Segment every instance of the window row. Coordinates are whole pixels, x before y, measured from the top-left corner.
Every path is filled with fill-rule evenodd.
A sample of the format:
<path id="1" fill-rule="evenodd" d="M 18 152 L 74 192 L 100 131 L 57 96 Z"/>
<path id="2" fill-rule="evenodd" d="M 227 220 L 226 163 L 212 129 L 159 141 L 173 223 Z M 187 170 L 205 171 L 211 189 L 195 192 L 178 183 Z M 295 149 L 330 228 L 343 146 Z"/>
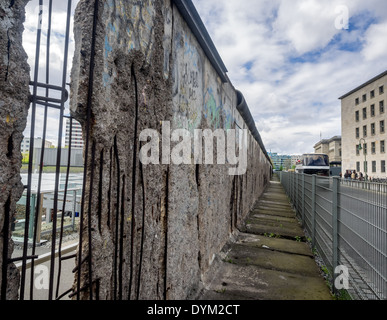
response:
<path id="1" fill-rule="evenodd" d="M 379 112 L 380 114 L 384 114 L 385 112 L 385 105 L 384 100 L 379 102 Z M 371 117 L 375 117 L 376 115 L 376 108 L 375 104 L 374 104 L 370 106 L 370 113 Z M 362 109 L 362 116 L 363 120 L 367 119 L 368 117 L 368 108 L 366 107 Z M 360 111 L 356 111 L 355 116 L 356 123 L 360 121 Z"/>
<path id="2" fill-rule="evenodd" d="M 385 122 L 384 120 L 379 122 L 379 130 L 380 134 L 384 134 L 385 132 Z M 372 123 L 370 126 L 370 130 L 371 136 L 375 136 L 377 132 L 376 127 L 376 123 Z M 366 138 L 368 135 L 368 126 L 366 125 L 364 126 L 363 127 L 363 138 Z M 360 138 L 360 128 L 356 128 L 355 132 L 357 140 L 358 139 Z"/>
<path id="3" fill-rule="evenodd" d="M 386 173 L 386 161 L 384 160 L 383 159 L 380 163 L 380 172 L 382 173 Z M 377 161 L 372 161 L 372 167 L 371 169 L 372 173 L 376 173 L 377 171 Z M 363 164 L 364 172 L 368 172 L 368 162 L 363 162 Z M 361 162 L 357 162 L 356 164 L 357 172 L 361 172 L 360 163 Z"/>
<path id="4" fill-rule="evenodd" d="M 356 155 L 360 156 L 360 151 L 362 150 L 364 155 L 367 155 L 368 153 L 368 145 L 366 142 L 365 144 L 356 146 Z M 376 154 L 377 151 L 376 142 L 372 142 L 371 145 L 371 154 Z M 380 153 L 383 154 L 386 152 L 385 149 L 385 141 L 381 141 L 380 144 Z"/>
<path id="5" fill-rule="evenodd" d="M 370 93 L 370 99 L 376 98 L 375 97 L 376 95 L 375 90 L 372 90 Z M 385 94 L 384 93 L 384 86 L 380 86 L 379 89 L 379 95 Z M 362 97 L 362 102 L 366 102 L 367 100 L 367 94 L 364 94 Z M 360 104 L 360 98 L 356 98 L 355 100 L 355 104 L 358 105 Z"/>

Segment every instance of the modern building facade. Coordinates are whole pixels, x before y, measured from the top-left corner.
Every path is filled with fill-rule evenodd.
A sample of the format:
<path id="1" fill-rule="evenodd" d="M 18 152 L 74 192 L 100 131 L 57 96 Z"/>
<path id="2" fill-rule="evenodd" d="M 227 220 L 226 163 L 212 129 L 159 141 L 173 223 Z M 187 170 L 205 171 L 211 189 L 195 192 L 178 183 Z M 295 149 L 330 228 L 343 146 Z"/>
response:
<path id="1" fill-rule="evenodd" d="M 273 165 L 273 169 L 278 170 L 284 169 L 283 170 L 291 169 L 292 165 L 292 157 L 289 155 L 280 155 L 277 153 L 269 153 L 269 156 L 271 160 Z"/>
<path id="2" fill-rule="evenodd" d="M 335 136 L 330 139 L 324 139 L 320 141 L 314 146 L 315 152 L 317 154 L 327 154 L 331 163 L 338 163 L 342 161 L 342 140 L 341 136 Z"/>
<path id="3" fill-rule="evenodd" d="M 340 98 L 342 107 L 342 170 L 355 170 L 362 173 L 366 177 L 386 179 L 386 159 L 387 161 L 386 146 L 387 135 L 386 131 L 387 117 L 386 111 L 387 95 L 387 71 L 386 71 L 351 91 Z"/>
<path id="4" fill-rule="evenodd" d="M 71 149 L 83 149 L 84 145 L 83 135 L 82 130 L 81 124 L 75 120 L 72 121 L 72 127 L 71 129 L 70 123 L 70 119 L 67 119 L 66 124 L 65 142 L 65 146 L 67 149 L 70 145 L 70 133 L 71 135 Z"/>

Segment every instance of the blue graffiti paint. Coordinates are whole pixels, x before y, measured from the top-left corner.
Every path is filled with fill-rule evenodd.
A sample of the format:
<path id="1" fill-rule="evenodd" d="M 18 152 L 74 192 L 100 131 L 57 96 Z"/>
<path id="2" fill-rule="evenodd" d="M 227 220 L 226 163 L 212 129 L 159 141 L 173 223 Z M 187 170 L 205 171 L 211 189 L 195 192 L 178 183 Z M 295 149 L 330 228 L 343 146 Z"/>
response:
<path id="1" fill-rule="evenodd" d="M 111 23 L 108 24 L 108 30 L 109 28 L 111 32 L 112 31 L 115 35 L 116 32 L 116 29 L 114 25 Z"/>
<path id="2" fill-rule="evenodd" d="M 224 129 L 231 129 L 234 119 L 231 112 L 225 109 L 224 105 L 221 100 L 219 106 L 214 95 L 212 88 L 208 88 L 204 96 L 205 97 L 204 110 L 204 117 L 208 120 L 211 125 L 215 126 L 215 128 L 221 128 L 221 114 L 224 120 L 222 125 Z"/>
<path id="3" fill-rule="evenodd" d="M 111 78 L 109 74 L 104 72 L 103 75 L 103 79 L 104 87 L 107 87 L 109 84 L 110 86 Z"/>
<path id="4" fill-rule="evenodd" d="M 108 36 L 106 34 L 105 39 L 105 57 L 106 59 L 113 50 L 112 46 L 110 45 Z"/>

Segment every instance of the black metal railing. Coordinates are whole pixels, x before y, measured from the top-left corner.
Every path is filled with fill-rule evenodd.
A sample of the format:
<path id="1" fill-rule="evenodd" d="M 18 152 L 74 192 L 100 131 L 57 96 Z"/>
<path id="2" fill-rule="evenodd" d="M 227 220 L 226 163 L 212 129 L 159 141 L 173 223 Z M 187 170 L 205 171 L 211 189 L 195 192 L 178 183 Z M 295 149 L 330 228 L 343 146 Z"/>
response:
<path id="1" fill-rule="evenodd" d="M 62 299 L 73 292 L 72 283 L 65 283 L 70 286 L 61 291 L 64 269 L 62 265 L 65 260 L 75 259 L 75 252 L 70 252 L 63 250 L 64 240 L 64 224 L 66 207 L 69 197 L 69 181 L 71 166 L 73 119 L 67 112 L 69 94 L 67 89 L 68 83 L 69 48 L 71 35 L 70 26 L 74 1 L 68 0 L 67 4 L 65 33 L 61 35 L 63 48 L 62 55 L 62 72 L 59 84 L 53 84 L 51 75 L 52 55 L 51 51 L 52 41 L 52 22 L 55 14 L 52 0 L 46 1 L 40 0 L 29 4 L 39 8 L 37 17 L 38 23 L 36 30 L 36 45 L 34 65 L 32 66 L 33 74 L 30 84 L 31 89 L 28 131 L 24 134 L 29 136 L 30 144 L 25 186 L 24 226 L 24 230 L 18 244 L 19 250 L 15 250 L 11 259 L 3 261 L 3 270 L 7 270 L 7 264 L 16 263 L 20 271 L 20 277 L 19 300 L 31 299 L 37 299 L 35 287 L 36 275 L 36 267 L 44 261 L 49 262 L 48 271 L 43 280 L 49 284 L 45 287 L 46 298 L 39 295 L 38 299 Z M 49 234 L 50 250 L 44 253 L 45 259 L 42 258 L 43 254 L 38 254 L 40 242 L 40 230 L 42 226 L 42 206 L 44 195 L 42 191 L 45 182 L 44 163 L 48 130 L 50 125 L 48 121 L 48 115 L 51 110 L 56 110 L 59 124 L 56 130 L 57 143 L 56 156 L 56 162 L 53 177 L 54 183 L 52 192 L 53 196 L 52 212 L 46 211 L 46 216 L 52 214 L 46 221 L 52 221 Z M 67 164 L 64 169 L 61 164 L 63 141 L 64 119 L 69 119 L 70 126 L 68 143 Z M 43 111 L 43 123 L 38 123 L 42 128 L 42 147 L 36 150 L 35 141 L 37 134 L 37 113 Z M 45 51 L 45 68 L 41 68 L 41 53 Z M 61 178 L 61 169 L 64 170 L 64 185 L 60 186 Z M 7 288 L 7 278 L 3 276 L 2 288 Z M 39 163 L 35 163 L 36 152 L 40 153 Z M 36 189 L 33 189 L 33 175 L 37 181 Z M 76 193 L 71 200 L 77 202 Z M 46 39 L 46 44 L 42 44 L 44 35 Z M 42 20 L 47 21 L 47 26 L 43 25 Z M 5 215 L 10 219 L 8 210 Z M 63 194 L 62 199 L 58 196 Z M 34 170 L 37 165 L 39 169 Z M 75 212 L 70 213 L 75 216 Z M 8 237 L 4 237 L 6 242 Z M 8 243 L 3 244 L 8 247 Z M 35 197 L 33 202 L 33 193 Z"/>

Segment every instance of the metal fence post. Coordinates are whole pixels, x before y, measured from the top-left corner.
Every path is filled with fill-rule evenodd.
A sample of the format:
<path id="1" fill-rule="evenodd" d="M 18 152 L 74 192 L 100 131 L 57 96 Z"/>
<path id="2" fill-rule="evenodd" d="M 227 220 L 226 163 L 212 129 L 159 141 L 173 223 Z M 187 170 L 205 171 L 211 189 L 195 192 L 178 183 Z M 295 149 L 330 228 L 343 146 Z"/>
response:
<path id="1" fill-rule="evenodd" d="M 297 181 L 296 185 L 296 189 L 297 195 L 296 193 L 297 203 L 297 214 L 300 215 L 301 211 L 300 207 L 301 207 L 300 193 L 299 186 L 300 182 L 300 178 L 298 174 L 295 174 Z"/>
<path id="2" fill-rule="evenodd" d="M 34 228 L 34 223 L 36 216 L 36 206 L 37 196 L 34 192 L 31 196 L 31 203 L 30 216 L 28 230 L 28 239 L 32 239 L 33 238 Z M 25 234 L 24 236 L 26 236 Z"/>
<path id="3" fill-rule="evenodd" d="M 297 216 L 299 214 L 298 191 L 298 175 L 296 174 L 294 174 L 295 180 L 295 193 L 294 198 L 295 196 L 294 202 Z"/>
<path id="4" fill-rule="evenodd" d="M 40 202 L 37 207 L 38 208 L 37 217 L 36 217 L 38 220 L 37 224 L 36 237 L 36 242 L 39 244 L 41 241 L 41 230 L 42 222 L 43 206 L 43 202 L 44 198 L 43 193 L 42 196 L 40 198 Z"/>
<path id="5" fill-rule="evenodd" d="M 71 219 L 72 229 L 75 230 L 75 216 L 77 208 L 77 190 L 74 190 L 73 193 L 73 211 Z"/>
<path id="6" fill-rule="evenodd" d="M 339 178 L 335 177 L 333 178 L 332 197 L 332 233 L 333 231 L 332 237 L 333 241 L 332 244 L 333 248 L 332 265 L 333 269 L 332 284 L 332 289 L 335 294 L 336 289 L 335 286 L 335 280 L 336 276 L 335 271 L 338 265 L 339 256 L 338 243 L 338 204 L 339 194 L 338 196 L 339 190 Z"/>
<path id="7" fill-rule="evenodd" d="M 302 226 L 304 229 L 305 225 L 305 176 L 306 175 L 302 174 L 302 205 L 301 209 L 302 221 Z"/>
<path id="8" fill-rule="evenodd" d="M 313 175 L 312 178 L 312 216 L 311 214 L 312 222 L 312 246 L 315 247 L 315 227 L 316 203 L 316 175 Z"/>
<path id="9" fill-rule="evenodd" d="M 285 179 L 286 185 L 286 195 L 289 196 L 290 185 L 289 184 L 289 174 L 287 173 L 283 173 Z"/>
<path id="10" fill-rule="evenodd" d="M 295 183 L 295 179 L 293 173 L 290 173 L 292 180 L 292 186 L 291 193 L 292 191 L 291 196 L 291 200 L 294 204 L 294 193 Z"/>

